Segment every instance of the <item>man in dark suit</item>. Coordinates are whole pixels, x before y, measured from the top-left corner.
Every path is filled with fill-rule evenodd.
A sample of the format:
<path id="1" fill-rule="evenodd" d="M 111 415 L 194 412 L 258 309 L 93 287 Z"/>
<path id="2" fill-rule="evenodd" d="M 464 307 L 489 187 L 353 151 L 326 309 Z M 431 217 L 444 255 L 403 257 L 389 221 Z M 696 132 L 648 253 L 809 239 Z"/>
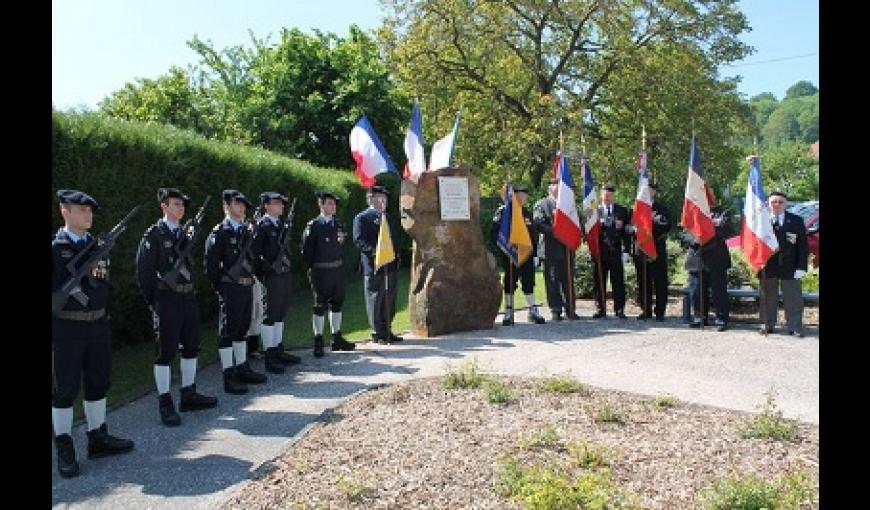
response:
<path id="1" fill-rule="evenodd" d="M 636 319 L 641 320 L 653 317 L 652 299 L 655 294 L 655 321 L 663 321 L 668 298 L 668 263 L 666 243 L 667 235 L 672 226 L 670 213 L 667 207 L 661 202 L 655 200 L 657 189 L 657 183 L 649 183 L 650 194 L 652 199 L 653 225 L 653 236 L 655 240 L 657 258 L 651 261 L 640 249 L 636 248 L 635 253 L 635 264 L 637 273 L 639 300 L 643 312 Z"/>
<path id="2" fill-rule="evenodd" d="M 788 335 L 803 337 L 802 315 L 803 311 L 803 302 L 800 279 L 806 274 L 809 250 L 806 229 L 801 216 L 785 211 L 787 204 L 787 197 L 783 192 L 775 191 L 768 196 L 768 204 L 771 210 L 771 219 L 779 247 L 759 274 L 762 307 L 760 311 L 762 327 L 760 332 L 764 334 L 773 332 L 777 321 L 778 297 L 780 286 L 784 305 Z"/>
<path id="3" fill-rule="evenodd" d="M 606 281 L 609 272 L 614 303 L 614 311 L 617 318 L 626 318 L 624 313 L 625 299 L 624 272 L 623 265 L 630 258 L 627 252 L 631 240 L 626 227 L 630 223 L 631 217 L 627 208 L 614 202 L 615 187 L 609 184 L 604 184 L 601 188 L 601 204 L 599 208 L 599 213 L 601 228 L 599 236 L 600 254 L 600 274 L 599 270 L 599 261 L 596 257 L 592 257 L 594 280 L 593 293 L 596 301 L 597 311 L 592 318 L 602 318 L 606 316 Z"/>
<path id="4" fill-rule="evenodd" d="M 578 319 L 577 314 L 571 314 L 573 307 L 569 307 L 569 301 L 574 294 L 569 287 L 574 282 L 569 282 L 567 273 L 566 255 L 569 251 L 564 244 L 553 236 L 553 221 L 557 203 L 558 179 L 550 179 L 548 189 L 548 196 L 536 202 L 534 206 L 533 219 L 534 230 L 539 233 L 541 237 L 537 244 L 537 252 L 539 259 L 543 260 L 545 283 L 548 305 L 551 311 L 553 320 L 562 321 L 562 310 L 564 306 L 568 319 Z M 570 253 L 570 264 L 574 263 L 574 254 Z"/>
<path id="5" fill-rule="evenodd" d="M 725 241 L 735 234 L 728 211 L 721 207 L 716 207 L 711 210 L 713 223 L 715 228 L 715 236 L 706 243 L 700 247 L 700 266 L 703 270 L 704 278 L 700 296 L 704 296 L 700 307 L 700 317 L 695 319 L 688 327 L 700 328 L 702 320 L 706 322 L 708 305 L 706 297 L 712 290 L 712 299 L 716 314 L 714 324 L 718 331 L 726 331 L 730 315 L 729 300 L 727 293 L 727 271 L 731 266 L 730 254 Z"/>
<path id="6" fill-rule="evenodd" d="M 393 243 L 397 240 L 395 226 L 384 213 L 387 207 L 389 192 L 384 186 L 372 186 L 367 193 L 369 207 L 355 216 L 353 223 L 353 240 L 360 252 L 360 258 L 364 276 L 364 296 L 368 320 L 372 330 L 372 338 L 376 343 L 385 344 L 403 341 L 402 337 L 396 336 L 391 329 L 391 324 L 396 312 L 398 258 L 375 271 L 375 258 L 381 222 L 387 221 Z"/>

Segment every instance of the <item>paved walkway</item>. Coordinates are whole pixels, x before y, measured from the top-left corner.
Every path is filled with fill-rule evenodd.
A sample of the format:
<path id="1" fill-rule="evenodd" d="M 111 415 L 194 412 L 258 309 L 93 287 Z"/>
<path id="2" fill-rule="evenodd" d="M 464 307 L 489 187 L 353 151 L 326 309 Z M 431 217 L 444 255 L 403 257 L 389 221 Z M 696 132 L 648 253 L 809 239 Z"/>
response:
<path id="1" fill-rule="evenodd" d="M 774 335 L 761 337 L 752 325 L 739 325 L 727 332 L 688 330 L 676 318 L 663 323 L 611 319 L 566 321 L 539 326 L 527 323 L 430 339 L 408 339 L 401 345 L 362 344 L 351 353 L 328 353 L 324 358 L 314 359 L 309 350 L 297 352 L 304 360 L 284 376 L 270 376 L 267 384 L 252 387 L 246 396 L 224 394 L 219 363 L 201 370 L 197 383 L 200 392 L 220 398 L 217 409 L 182 414 L 183 426 L 169 429 L 160 424 L 154 392 L 108 414 L 109 431 L 136 441 L 136 451 L 118 457 L 86 460 L 86 438 L 82 425 L 72 430 L 82 472 L 78 479 L 59 478 L 52 446 L 52 499 L 54 508 L 149 508 L 194 510 L 219 508 L 262 465 L 280 454 L 327 410 L 367 388 L 414 378 L 443 375 L 447 363 L 457 364 L 473 356 L 484 370 L 506 375 L 541 376 L 570 371 L 585 384 L 650 395 L 668 393 L 684 401 L 753 412 L 771 387 L 776 388 L 778 405 L 788 417 L 819 424 L 819 342 L 817 328 L 811 328 L 803 339 Z M 172 389 L 174 400 L 178 400 L 177 383 Z M 592 311 L 580 309 L 579 313 L 588 317 Z M 262 370 L 262 361 L 254 361 L 255 368 Z M 518 320 L 525 320 L 525 312 L 518 312 Z"/>

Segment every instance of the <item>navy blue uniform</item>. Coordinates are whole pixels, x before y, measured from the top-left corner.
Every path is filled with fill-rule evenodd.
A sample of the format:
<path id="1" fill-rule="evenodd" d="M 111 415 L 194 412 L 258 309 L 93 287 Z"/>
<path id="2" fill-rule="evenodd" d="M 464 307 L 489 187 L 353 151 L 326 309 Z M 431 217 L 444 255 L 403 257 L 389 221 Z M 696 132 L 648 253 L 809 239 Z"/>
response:
<path id="1" fill-rule="evenodd" d="M 243 342 L 250 325 L 252 310 L 253 261 L 250 254 L 242 254 L 242 248 L 253 234 L 249 225 L 237 229 L 226 219 L 214 227 L 206 242 L 205 255 L 205 268 L 207 277 L 218 295 L 220 304 L 219 348 L 230 347 L 233 342 Z M 238 280 L 233 280 L 226 272 L 244 255 L 245 257 Z"/>
<path id="2" fill-rule="evenodd" d="M 511 294 L 515 293 L 517 281 L 521 279 L 523 293 L 528 295 L 534 293 L 535 274 L 534 257 L 537 253 L 537 234 L 533 222 L 532 214 L 525 208 L 521 209 L 524 222 L 529 233 L 532 244 L 532 250 L 530 255 L 523 264 L 518 267 L 512 265 L 509 258 L 497 245 L 498 234 L 501 226 L 502 217 L 505 206 L 501 205 L 494 214 L 492 221 L 490 233 L 491 240 L 499 253 L 504 273 L 503 283 L 504 293 Z"/>
<path id="3" fill-rule="evenodd" d="M 283 252 L 279 243 L 279 237 L 284 227 L 284 221 L 280 218 L 274 221 L 265 215 L 258 223 L 255 236 L 253 250 L 256 260 L 255 270 L 257 277 L 263 284 L 266 294 L 266 310 L 263 325 L 272 325 L 277 322 L 283 322 L 290 304 L 291 284 L 290 263 L 288 255 Z"/>
<path id="4" fill-rule="evenodd" d="M 601 225 L 599 237 L 599 243 L 601 254 L 601 273 L 599 278 L 598 261 L 593 257 L 593 271 L 595 283 L 593 287 L 593 292 L 597 307 L 597 314 L 606 314 L 605 296 L 601 294 L 601 288 L 606 289 L 606 281 L 609 272 L 614 304 L 614 310 L 617 315 L 623 313 L 626 298 L 624 282 L 624 271 L 622 257 L 622 253 L 628 250 L 630 243 L 630 236 L 625 230 L 625 226 L 631 222 L 631 216 L 629 210 L 621 205 L 613 203 L 610 210 L 603 203 L 599 208 L 599 214 Z M 617 229 L 616 220 L 621 220 L 622 225 Z"/>
<path id="5" fill-rule="evenodd" d="M 668 262 L 666 240 L 672 225 L 670 213 L 666 206 L 658 201 L 653 201 L 652 207 L 653 215 L 653 235 L 655 242 L 657 257 L 653 262 L 635 245 L 635 263 L 638 280 L 639 301 L 645 317 L 652 317 L 653 313 L 652 299 L 655 295 L 655 307 L 654 311 L 656 318 L 663 319 L 668 299 Z"/>
<path id="6" fill-rule="evenodd" d="M 356 215 L 353 222 L 353 236 L 354 242 L 360 252 L 360 261 L 364 276 L 364 288 L 369 322 L 376 339 L 390 339 L 390 326 L 396 313 L 398 257 L 378 270 L 374 271 L 374 263 L 382 216 L 386 219 L 392 240 L 397 239 L 395 227 L 388 217 L 379 212 L 375 208 L 371 207 Z"/>
<path id="7" fill-rule="evenodd" d="M 313 311 L 315 315 L 323 316 L 328 306 L 331 312 L 341 312 L 345 291 L 345 277 L 343 267 L 343 258 L 346 245 L 347 230 L 338 218 L 327 218 L 323 216 L 319 216 L 307 223 L 303 232 L 301 241 L 302 259 L 309 268 L 308 275 L 314 297 Z"/>

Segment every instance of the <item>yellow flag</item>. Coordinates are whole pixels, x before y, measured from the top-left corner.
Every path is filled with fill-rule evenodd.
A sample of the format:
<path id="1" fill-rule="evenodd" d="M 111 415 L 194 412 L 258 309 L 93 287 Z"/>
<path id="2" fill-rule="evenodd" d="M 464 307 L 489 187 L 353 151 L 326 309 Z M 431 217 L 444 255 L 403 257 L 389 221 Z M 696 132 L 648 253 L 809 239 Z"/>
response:
<path id="1" fill-rule="evenodd" d="M 531 254 L 532 250 L 532 242 L 522 212 L 522 207 L 517 197 L 513 193 L 512 200 L 511 232 L 510 230 L 509 244 L 516 246 L 518 263 L 517 267 L 521 266 L 528 258 Z"/>
<path id="2" fill-rule="evenodd" d="M 385 213 L 382 213 L 376 249 L 374 266 L 376 271 L 385 265 L 395 260 L 395 254 L 391 237 L 390 230 L 388 226 Z"/>

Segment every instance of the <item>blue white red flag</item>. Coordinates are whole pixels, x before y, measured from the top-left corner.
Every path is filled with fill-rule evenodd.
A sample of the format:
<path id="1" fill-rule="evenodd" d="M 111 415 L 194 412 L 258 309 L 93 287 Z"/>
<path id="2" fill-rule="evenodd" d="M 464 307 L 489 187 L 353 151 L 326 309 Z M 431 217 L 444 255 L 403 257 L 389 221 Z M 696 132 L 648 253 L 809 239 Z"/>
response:
<path id="1" fill-rule="evenodd" d="M 387 153 L 367 118 L 363 115 L 353 128 L 350 134 L 350 146 L 353 159 L 357 162 L 355 172 L 358 176 L 362 186 L 368 188 L 375 184 L 375 175 L 385 172 L 392 172 L 398 174 L 396 167 Z"/>
<path id="2" fill-rule="evenodd" d="M 586 241 L 590 252 L 593 257 L 598 257 L 600 253 L 599 237 L 601 226 L 600 227 L 598 208 L 596 190 L 592 170 L 587 158 L 584 156 L 581 160 L 581 172 L 584 184 L 583 193 L 583 201 L 584 229 Z"/>
<path id="3" fill-rule="evenodd" d="M 415 100 L 413 107 L 410 121 L 404 142 L 404 149 L 407 159 L 404 169 L 404 173 L 403 178 L 410 180 L 416 183 L 421 175 L 426 169 L 424 150 L 424 141 L 422 131 L 422 117 L 419 103 Z"/>
<path id="4" fill-rule="evenodd" d="M 436 142 L 433 146 L 430 154 L 429 169 L 433 171 L 443 168 L 447 168 L 452 167 L 454 148 L 459 129 L 460 116 L 457 112 L 457 114 L 453 128 L 449 134 Z"/>
<path id="5" fill-rule="evenodd" d="M 750 170 L 745 198 L 744 211 L 741 232 L 741 247 L 748 262 L 757 272 L 764 267 L 768 260 L 779 248 L 778 242 L 771 223 L 771 214 L 768 207 L 767 198 L 763 190 L 759 157 L 750 157 Z"/>
<path id="6" fill-rule="evenodd" d="M 635 233 L 636 245 L 649 259 L 654 260 L 658 257 L 653 232 L 653 222 L 652 199 L 649 186 L 649 175 L 647 167 L 647 152 L 642 150 L 638 155 L 637 166 L 639 172 L 638 189 L 632 217 L 632 223 L 636 229 Z"/>
<path id="7" fill-rule="evenodd" d="M 575 201 L 574 186 L 566 158 L 563 152 L 558 151 L 555 165 L 558 182 L 557 202 L 553 222 L 553 236 L 572 251 L 576 251 L 581 244 L 582 234 L 578 213 Z"/>
<path id="8" fill-rule="evenodd" d="M 714 204 L 713 197 L 705 178 L 695 140 L 693 135 L 691 144 L 689 168 L 684 201 L 681 217 L 681 225 L 696 239 L 699 244 L 703 245 L 715 236 L 715 230 L 712 219 L 711 209 Z"/>

